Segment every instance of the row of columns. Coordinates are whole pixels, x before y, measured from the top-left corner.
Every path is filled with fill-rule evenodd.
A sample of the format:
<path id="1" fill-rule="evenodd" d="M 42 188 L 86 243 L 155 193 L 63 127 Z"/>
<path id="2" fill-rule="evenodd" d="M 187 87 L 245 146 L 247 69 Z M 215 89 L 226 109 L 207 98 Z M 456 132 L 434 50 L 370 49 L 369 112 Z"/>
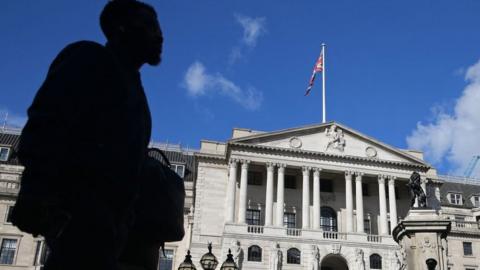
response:
<path id="1" fill-rule="evenodd" d="M 267 163 L 266 166 L 267 171 L 265 213 L 265 226 L 283 226 L 284 210 L 284 186 L 285 170 L 286 164 L 281 164 Z M 238 214 L 238 223 L 245 223 L 247 200 L 248 170 L 249 160 L 230 160 L 229 177 L 227 189 L 227 205 L 226 222 L 234 222 L 237 169 L 238 163 L 241 163 L 241 169 Z M 310 180 L 310 173 L 313 169 L 313 216 L 312 229 L 320 229 L 320 176 L 321 168 L 303 167 L 302 172 L 303 176 L 302 195 L 302 228 L 310 228 Z M 353 232 L 354 225 L 353 214 L 353 200 L 352 181 L 354 175 L 355 177 L 356 219 L 356 224 L 357 232 L 364 233 L 364 218 L 363 197 L 362 178 L 364 174 L 360 172 L 345 171 L 346 217 L 346 232 Z M 395 182 L 395 177 L 383 175 L 378 175 L 379 200 L 380 218 L 379 222 L 380 226 L 380 234 L 384 235 L 388 235 L 387 208 L 385 186 L 385 181 L 388 180 L 388 186 L 390 218 L 392 230 L 397 221 L 397 214 L 395 192 L 394 186 Z M 274 172 L 276 166 L 277 168 L 277 197 L 276 220 L 273 220 L 273 212 Z"/>

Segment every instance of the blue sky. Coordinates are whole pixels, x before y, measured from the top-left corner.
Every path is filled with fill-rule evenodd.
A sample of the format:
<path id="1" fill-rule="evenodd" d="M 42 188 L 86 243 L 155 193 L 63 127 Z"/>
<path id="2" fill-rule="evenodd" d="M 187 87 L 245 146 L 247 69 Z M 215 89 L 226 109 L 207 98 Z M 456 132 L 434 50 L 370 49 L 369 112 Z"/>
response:
<path id="1" fill-rule="evenodd" d="M 158 67 L 143 67 L 142 76 L 153 116 L 153 139 L 197 147 L 201 139 L 226 140 L 235 126 L 268 131 L 321 122 L 321 86 L 319 76 L 310 96 L 303 95 L 322 42 L 327 43 L 327 120 L 335 120 L 389 144 L 402 148 L 415 147 L 426 151 L 428 160 L 445 173 L 461 173 L 473 154 L 480 154 L 480 143 L 476 136 L 480 130 L 480 64 L 476 65 L 480 57 L 479 1 L 303 1 L 281 0 L 274 1 L 146 0 L 157 9 L 165 37 L 163 63 Z M 105 42 L 98 26 L 98 16 L 105 2 L 100 0 L 74 1 L 53 0 L 47 1 L 16 0 L 3 3 L 0 13 L 0 57 L 0 115 L 8 111 L 11 124 L 21 123 L 36 91 L 45 77 L 48 66 L 57 53 L 68 43 L 84 39 Z"/>

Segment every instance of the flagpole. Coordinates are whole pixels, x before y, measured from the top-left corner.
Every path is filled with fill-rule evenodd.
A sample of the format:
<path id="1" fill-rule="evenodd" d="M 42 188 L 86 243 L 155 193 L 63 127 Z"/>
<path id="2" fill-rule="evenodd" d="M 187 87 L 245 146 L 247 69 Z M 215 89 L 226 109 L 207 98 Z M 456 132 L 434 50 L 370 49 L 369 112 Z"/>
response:
<path id="1" fill-rule="evenodd" d="M 326 96 L 325 91 L 326 93 L 325 82 L 326 67 L 325 64 L 325 50 L 326 44 L 324 43 L 322 43 L 322 51 L 323 55 L 322 62 L 323 60 L 322 67 L 323 65 L 322 74 L 322 96 L 323 114 L 322 123 L 325 123 L 326 121 Z"/>

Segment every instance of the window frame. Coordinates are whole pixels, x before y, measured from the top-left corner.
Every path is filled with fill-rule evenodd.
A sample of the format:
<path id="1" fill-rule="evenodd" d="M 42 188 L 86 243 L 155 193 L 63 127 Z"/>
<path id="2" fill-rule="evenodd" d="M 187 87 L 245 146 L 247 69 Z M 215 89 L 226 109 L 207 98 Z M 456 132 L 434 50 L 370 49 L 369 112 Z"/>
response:
<path id="1" fill-rule="evenodd" d="M 453 193 L 449 193 L 449 200 L 450 204 L 455 205 L 463 205 L 463 197 L 461 193 L 457 193 L 451 192 Z"/>
<path id="2" fill-rule="evenodd" d="M 480 207 L 480 195 L 472 195 L 471 198 L 471 202 L 473 206 L 473 207 L 478 208 L 476 207 Z"/>
<path id="3" fill-rule="evenodd" d="M 10 156 L 11 151 L 11 147 L 7 146 L 0 146 L 0 161 L 4 161 L 4 162 L 8 161 L 8 160 Z M 5 158 L 2 158 L 2 151 L 5 150 L 6 148 L 6 153 Z"/>
<path id="4" fill-rule="evenodd" d="M 334 181 L 331 179 L 321 179 L 320 184 L 320 192 L 330 193 L 334 193 Z M 325 188 L 328 187 L 330 188 Z"/>
<path id="5" fill-rule="evenodd" d="M 19 247 L 20 239 L 19 237 L 7 235 L 1 235 L 0 238 L 0 266 L 3 265 L 16 265 L 16 261 Z M 14 240 L 15 242 L 15 246 L 13 254 L 13 257 L 11 257 L 11 263 L 2 263 L 1 259 L 2 259 L 3 246 L 3 242 L 6 240 Z"/>
<path id="6" fill-rule="evenodd" d="M 175 163 L 171 163 L 171 164 L 170 168 L 178 174 L 176 175 L 178 175 L 182 178 L 186 177 L 185 176 L 185 172 L 186 168 L 185 164 Z M 180 169 L 178 168 L 182 168 L 181 173 L 181 175 L 178 170 Z"/>
<path id="7" fill-rule="evenodd" d="M 292 247 L 287 250 L 287 264 L 296 264 L 301 265 L 301 252 L 298 248 Z M 297 254 L 292 254 L 292 252 L 298 252 L 298 256 Z"/>
<path id="8" fill-rule="evenodd" d="M 175 250 L 173 249 L 164 249 L 165 255 L 165 257 L 161 250 L 159 250 L 160 254 L 158 260 L 158 269 L 173 270 L 174 270 L 174 264 L 175 254 Z M 170 262 L 171 266 L 171 268 L 169 269 L 165 269 L 165 267 L 160 267 L 162 262 Z M 167 254 L 167 253 L 171 253 L 172 254 Z M 165 266 L 165 264 L 162 265 Z M 172 257 L 169 257 L 170 256 Z"/>
<path id="9" fill-rule="evenodd" d="M 284 216 L 283 225 L 287 228 L 296 228 L 296 213 L 292 212 L 284 212 Z M 291 227 L 292 223 L 291 220 L 288 219 L 289 215 L 291 218 L 293 215 L 293 227 Z"/>
<path id="10" fill-rule="evenodd" d="M 247 184 L 249 185 L 262 186 L 263 184 L 263 173 L 259 171 L 248 171 L 248 177 Z"/>
<path id="11" fill-rule="evenodd" d="M 262 259 L 263 254 L 262 249 L 260 246 L 256 245 L 252 245 L 248 247 L 247 252 L 247 261 L 252 262 L 262 262 L 263 257 Z M 258 248 L 258 252 L 254 252 L 253 248 Z M 255 253 L 255 257 L 254 255 Z"/>
<path id="12" fill-rule="evenodd" d="M 382 265 L 383 263 L 382 256 L 376 253 L 374 253 L 369 256 L 369 265 L 370 269 L 382 269 L 383 265 Z M 378 261 L 374 261 L 374 260 L 378 258 Z"/>
<path id="13" fill-rule="evenodd" d="M 7 204 L 6 207 L 5 215 L 4 220 L 4 224 L 12 224 L 11 220 L 11 216 L 13 208 L 13 205 L 11 205 Z"/>
<path id="14" fill-rule="evenodd" d="M 246 215 L 245 222 L 249 225 L 261 226 L 261 210 L 257 209 L 247 209 L 246 211 Z M 252 214 L 250 218 L 249 216 L 250 212 Z M 255 224 L 257 220 L 258 220 L 258 223 L 259 224 Z M 257 218 L 258 215 L 258 219 Z"/>
<path id="15" fill-rule="evenodd" d="M 338 231 L 338 222 L 337 215 L 336 211 L 332 208 L 328 206 L 323 206 L 321 207 L 320 224 L 320 228 L 324 231 Z M 321 214 L 326 212 L 324 211 L 328 211 L 333 215 L 331 216 L 327 216 Z"/>
<path id="16" fill-rule="evenodd" d="M 472 242 L 462 242 L 463 251 L 463 255 L 466 256 L 473 256 L 473 246 Z M 469 254 L 467 254 L 467 248 L 466 250 L 467 246 L 469 249 L 470 254 L 469 252 Z"/>

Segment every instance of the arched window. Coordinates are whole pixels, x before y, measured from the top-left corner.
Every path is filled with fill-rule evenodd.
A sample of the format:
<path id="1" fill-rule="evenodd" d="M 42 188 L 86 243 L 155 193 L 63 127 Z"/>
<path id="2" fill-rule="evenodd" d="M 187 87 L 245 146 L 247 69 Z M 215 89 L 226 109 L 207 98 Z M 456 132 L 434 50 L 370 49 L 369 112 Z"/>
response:
<path id="1" fill-rule="evenodd" d="M 376 254 L 372 254 L 370 257 L 370 269 L 382 269 L 382 257 L 380 255 Z"/>
<path id="2" fill-rule="evenodd" d="M 259 246 L 255 245 L 248 247 L 248 261 L 254 261 L 261 262 L 262 260 L 262 250 Z"/>
<path id="3" fill-rule="evenodd" d="M 320 225 L 323 231 L 337 231 L 337 219 L 336 212 L 332 208 L 327 206 L 322 206 L 321 209 Z"/>
<path id="4" fill-rule="evenodd" d="M 287 263 L 290 264 L 300 264 L 301 262 L 301 251 L 296 248 L 290 248 L 287 252 Z"/>

